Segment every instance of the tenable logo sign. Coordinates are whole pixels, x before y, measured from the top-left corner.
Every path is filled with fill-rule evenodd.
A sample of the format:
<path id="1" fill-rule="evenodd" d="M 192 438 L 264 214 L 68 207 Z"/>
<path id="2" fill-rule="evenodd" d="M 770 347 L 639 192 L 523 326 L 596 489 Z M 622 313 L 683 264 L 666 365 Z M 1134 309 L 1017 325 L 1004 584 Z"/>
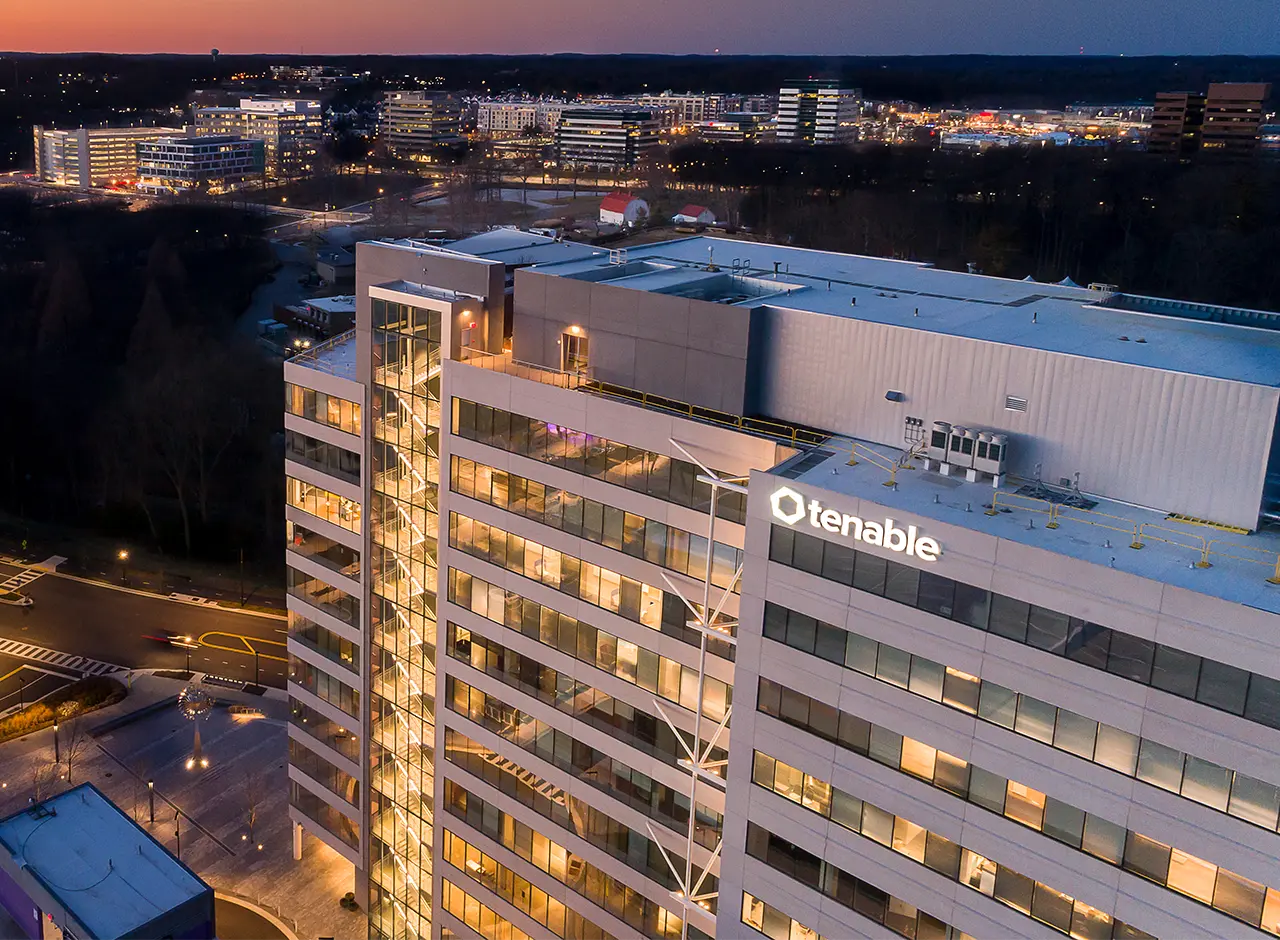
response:
<path id="1" fill-rule="evenodd" d="M 823 508 L 818 500 L 805 498 L 793 489 L 783 486 L 770 496 L 773 518 L 792 526 L 807 518 L 810 526 L 857 540 L 895 552 L 909 554 L 927 562 L 936 561 L 941 552 L 939 544 L 932 538 L 919 535 L 916 526 L 908 525 L 905 530 L 896 526 L 891 518 L 886 518 L 883 523 L 864 520 L 856 516 Z"/>

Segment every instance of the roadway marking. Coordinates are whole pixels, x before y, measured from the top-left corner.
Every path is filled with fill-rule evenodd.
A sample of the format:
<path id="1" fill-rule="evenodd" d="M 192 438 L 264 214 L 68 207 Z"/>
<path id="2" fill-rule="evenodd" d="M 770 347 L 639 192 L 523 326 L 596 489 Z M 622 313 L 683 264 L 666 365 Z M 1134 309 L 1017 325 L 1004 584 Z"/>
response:
<path id="1" fill-rule="evenodd" d="M 27 568 L 19 573 L 0 583 L 0 591 L 15 591 L 41 577 L 45 574 L 55 570 L 59 565 L 67 560 L 65 557 L 54 555 L 35 565 Z"/>
<path id="2" fill-rule="evenodd" d="M 0 652 L 21 659 L 33 660 L 47 666 L 56 666 L 76 672 L 84 676 L 108 674 L 127 670 L 128 667 L 49 649 L 9 639 L 0 639 Z"/>
<path id="3" fill-rule="evenodd" d="M 280 647 L 286 647 L 287 643 L 258 637 L 252 637 L 221 631 L 209 631 L 200 635 L 196 642 L 207 648 L 247 655 L 257 654 L 259 658 L 283 662 L 288 662 L 287 657 L 282 657 L 259 651 L 254 647 L 253 642 Z M 230 646 L 208 641 L 209 637 L 222 637 L 232 640 L 239 640 L 242 646 Z"/>

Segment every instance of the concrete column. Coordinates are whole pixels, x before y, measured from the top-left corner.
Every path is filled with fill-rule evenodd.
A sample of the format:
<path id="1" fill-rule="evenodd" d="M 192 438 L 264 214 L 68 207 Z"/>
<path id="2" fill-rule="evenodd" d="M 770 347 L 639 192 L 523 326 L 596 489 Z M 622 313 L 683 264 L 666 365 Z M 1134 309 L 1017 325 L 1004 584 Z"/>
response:
<path id="1" fill-rule="evenodd" d="M 361 909 L 367 911 L 369 904 L 369 883 L 368 872 L 362 869 L 357 867 L 354 874 L 354 883 L 353 887 L 356 901 L 360 905 Z"/>
<path id="2" fill-rule="evenodd" d="M 293 857 L 295 861 L 301 860 L 303 853 L 303 827 L 300 823 L 294 822 L 293 827 Z"/>

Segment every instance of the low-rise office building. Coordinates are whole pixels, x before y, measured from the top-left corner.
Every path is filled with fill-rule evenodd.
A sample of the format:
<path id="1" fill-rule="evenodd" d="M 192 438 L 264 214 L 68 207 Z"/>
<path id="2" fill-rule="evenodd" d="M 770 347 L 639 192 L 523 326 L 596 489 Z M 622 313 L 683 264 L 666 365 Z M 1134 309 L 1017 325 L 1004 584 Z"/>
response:
<path id="1" fill-rule="evenodd" d="M 694 125 L 694 130 L 701 138 L 710 142 L 733 143 L 762 142 L 773 139 L 774 133 L 773 114 L 764 112 L 727 112 L 721 114 L 718 118 Z"/>
<path id="2" fill-rule="evenodd" d="M 323 117 L 320 100 L 253 97 L 241 99 L 238 107 L 215 107 L 195 108 L 194 115 L 196 135 L 205 136 L 232 136 L 263 141 L 265 165 L 268 175 L 274 177 L 292 177 L 304 175 L 314 168 L 323 134 Z"/>
<path id="3" fill-rule="evenodd" d="M 385 92 L 378 134 L 392 155 L 408 159 L 429 162 L 435 159 L 442 149 L 459 144 L 462 108 L 461 101 L 450 93 L 398 90 Z"/>
<path id="4" fill-rule="evenodd" d="M 562 113 L 555 137 L 556 161 L 563 166 L 630 168 L 636 166 L 649 156 L 657 145 L 660 122 L 651 111 L 623 108 L 602 107 L 565 109 Z"/>
<path id="5" fill-rule="evenodd" d="M 496 139 L 510 138 L 526 136 L 529 131 L 536 133 L 553 133 L 559 124 L 561 114 L 568 104 L 558 100 L 482 100 L 477 102 L 476 127 L 477 133 Z"/>
<path id="6" fill-rule="evenodd" d="M 181 937 L 187 940 L 213 940 L 216 936 L 214 890 L 92 784 L 85 783 L 43 800 L 39 800 L 0 821 L 0 905 L 26 940 L 89 938 L 96 940 L 132 940 L 149 937 Z"/>
<path id="7" fill-rule="evenodd" d="M 138 143 L 152 143 L 163 137 L 180 135 L 184 132 L 179 128 L 81 128 L 73 130 L 58 130 L 35 125 L 33 129 L 36 178 L 44 182 L 84 189 L 117 185 L 130 185 L 136 181 L 138 174 Z"/>
<path id="8" fill-rule="evenodd" d="M 175 194 L 191 191 L 199 191 L 214 194 L 230 191 L 263 178 L 265 172 L 264 141 L 225 136 L 173 136 L 138 145 L 138 174 L 137 187 L 140 191 L 155 194 Z"/>
<path id="9" fill-rule="evenodd" d="M 365 784 L 340 810 L 365 834 L 358 867 L 375 936 L 684 937 L 1217 937 L 1280 932 L 1280 598 L 1276 589 L 1280 315 L 942 271 L 927 265 L 696 236 L 615 251 L 498 231 L 444 248 L 407 240 L 358 245 L 352 401 L 368 401 L 369 420 L 343 450 L 366 454 L 358 578 L 306 566 L 319 594 L 359 591 L 360 670 L 347 680 L 361 728 Z M 291 503 L 291 522 L 311 529 L 358 495 L 339 502 Z"/>

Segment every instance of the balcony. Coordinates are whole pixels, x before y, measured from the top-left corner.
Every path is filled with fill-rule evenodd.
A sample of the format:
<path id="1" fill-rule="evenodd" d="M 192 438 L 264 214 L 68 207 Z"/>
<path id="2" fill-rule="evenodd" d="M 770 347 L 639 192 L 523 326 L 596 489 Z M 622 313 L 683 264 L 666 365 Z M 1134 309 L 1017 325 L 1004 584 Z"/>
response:
<path id="1" fill-rule="evenodd" d="M 567 389 L 577 389 L 591 383 L 590 370 L 579 372 L 566 372 L 531 363 L 520 361 L 503 354 L 492 354 L 464 348 L 462 361 L 469 365 L 514 376 L 520 378 Z"/>

